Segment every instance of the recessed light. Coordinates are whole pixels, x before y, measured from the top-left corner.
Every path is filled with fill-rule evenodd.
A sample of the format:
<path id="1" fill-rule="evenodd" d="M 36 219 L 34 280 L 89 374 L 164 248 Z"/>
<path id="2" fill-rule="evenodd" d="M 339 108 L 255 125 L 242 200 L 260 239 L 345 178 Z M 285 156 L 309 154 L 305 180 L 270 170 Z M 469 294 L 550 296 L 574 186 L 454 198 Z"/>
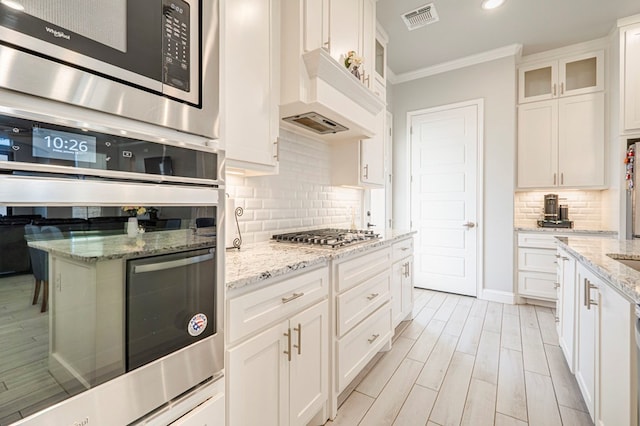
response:
<path id="1" fill-rule="evenodd" d="M 481 6 L 484 9 L 488 10 L 496 8 L 500 6 L 504 3 L 505 0 L 483 0 Z"/>
<path id="2" fill-rule="evenodd" d="M 23 5 L 16 1 L 12 0 L 0 0 L 0 4 L 1 3 L 7 6 L 16 10 L 23 11 L 25 9 Z"/>

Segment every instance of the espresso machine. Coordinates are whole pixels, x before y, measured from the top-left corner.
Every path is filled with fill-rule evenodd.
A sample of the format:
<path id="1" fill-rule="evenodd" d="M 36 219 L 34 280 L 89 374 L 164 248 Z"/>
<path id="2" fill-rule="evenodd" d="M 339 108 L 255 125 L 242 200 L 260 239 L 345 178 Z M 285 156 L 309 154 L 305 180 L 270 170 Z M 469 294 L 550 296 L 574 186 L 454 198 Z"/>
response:
<path id="1" fill-rule="evenodd" d="M 545 194 L 544 199 L 543 218 L 537 221 L 538 227 L 565 228 L 573 228 L 573 222 L 568 219 L 568 205 L 559 205 L 559 199 L 558 194 Z"/>

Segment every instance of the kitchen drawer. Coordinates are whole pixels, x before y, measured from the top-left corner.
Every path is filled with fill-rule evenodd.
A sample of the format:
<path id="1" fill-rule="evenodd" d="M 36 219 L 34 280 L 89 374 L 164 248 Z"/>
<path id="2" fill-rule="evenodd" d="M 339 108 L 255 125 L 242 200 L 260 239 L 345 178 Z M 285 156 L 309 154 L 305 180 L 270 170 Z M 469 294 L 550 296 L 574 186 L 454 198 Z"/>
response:
<path id="1" fill-rule="evenodd" d="M 388 343 L 392 336 L 391 315 L 391 306 L 387 303 L 339 341 L 337 346 L 338 364 L 337 368 L 338 380 L 338 393 L 343 391 L 346 387 L 360 372 L 374 356 L 379 351 Z"/>
<path id="2" fill-rule="evenodd" d="M 381 274 L 386 270 L 391 269 L 391 248 L 387 247 L 382 249 L 367 253 L 354 259 L 350 258 L 347 260 L 337 264 L 335 268 L 337 292 L 342 292 L 354 287 L 377 275 Z"/>
<path id="3" fill-rule="evenodd" d="M 201 404 L 176 421 L 170 424 L 173 426 L 225 426 L 225 402 L 224 393 L 220 393 Z"/>
<path id="4" fill-rule="evenodd" d="M 518 282 L 519 296 L 538 298 L 549 300 L 557 300 L 557 293 L 555 288 L 555 284 L 557 280 L 557 275 L 548 273 L 525 271 L 518 273 Z"/>
<path id="5" fill-rule="evenodd" d="M 552 250 L 539 248 L 518 248 L 518 269 L 521 270 L 533 271 L 551 273 L 557 273 L 556 250 Z"/>
<path id="6" fill-rule="evenodd" d="M 392 257 L 393 263 L 397 261 L 413 254 L 413 238 L 410 238 L 397 242 L 392 245 Z"/>
<path id="7" fill-rule="evenodd" d="M 322 299 L 327 297 L 329 281 L 327 266 L 282 280 L 277 280 L 272 284 L 255 291 L 237 297 L 233 297 L 228 301 L 229 321 L 227 325 L 227 335 L 229 343 L 235 342 L 248 335 L 281 319 L 285 318 Z"/>
<path id="8" fill-rule="evenodd" d="M 531 247 L 552 249 L 555 250 L 556 248 L 556 243 L 555 236 L 550 234 L 542 233 L 518 233 L 518 247 Z"/>
<path id="9" fill-rule="evenodd" d="M 391 270 L 387 268 L 384 272 L 349 290 L 337 296 L 337 327 L 338 337 L 342 336 L 364 319 L 384 303 L 390 299 Z"/>

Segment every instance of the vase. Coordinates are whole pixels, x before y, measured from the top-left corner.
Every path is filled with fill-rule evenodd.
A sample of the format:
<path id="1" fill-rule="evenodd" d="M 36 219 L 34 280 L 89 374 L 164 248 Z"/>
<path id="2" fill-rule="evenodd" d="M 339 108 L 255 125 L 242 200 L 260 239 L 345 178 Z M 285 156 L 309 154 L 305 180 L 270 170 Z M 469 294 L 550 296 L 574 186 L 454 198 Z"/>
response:
<path id="1" fill-rule="evenodd" d="M 133 238 L 137 236 L 138 234 L 138 221 L 137 217 L 129 217 L 126 230 L 127 230 L 127 236 Z"/>
<path id="2" fill-rule="evenodd" d="M 359 69 L 356 67 L 354 67 L 351 71 L 352 75 L 353 74 L 359 81 L 361 77 Z"/>

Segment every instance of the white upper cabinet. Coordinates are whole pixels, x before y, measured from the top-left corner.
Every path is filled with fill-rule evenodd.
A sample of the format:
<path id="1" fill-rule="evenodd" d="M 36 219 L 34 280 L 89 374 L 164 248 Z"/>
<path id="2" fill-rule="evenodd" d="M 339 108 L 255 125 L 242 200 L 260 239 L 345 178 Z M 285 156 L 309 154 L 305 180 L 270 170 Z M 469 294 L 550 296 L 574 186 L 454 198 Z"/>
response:
<path id="1" fill-rule="evenodd" d="M 303 0 L 303 49 L 305 53 L 319 48 L 329 49 L 330 45 L 329 28 L 329 0 Z"/>
<path id="2" fill-rule="evenodd" d="M 222 82 L 221 86 L 223 93 L 222 136 L 226 145 L 227 166 L 255 173 L 277 173 L 278 157 L 279 114 L 278 109 L 280 98 L 280 32 L 280 0 L 234 0 L 222 2 L 222 37 L 221 62 Z"/>
<path id="3" fill-rule="evenodd" d="M 638 131 L 640 128 L 640 23 L 621 28 L 621 62 L 622 83 L 621 88 L 623 127 L 624 131 Z"/>
<path id="4" fill-rule="evenodd" d="M 519 103 L 531 102 L 600 91 L 604 90 L 604 51 L 598 51 L 573 56 L 554 61 L 550 61 L 528 65 L 524 65 L 519 68 L 519 92 L 518 99 Z"/>
<path id="5" fill-rule="evenodd" d="M 578 188 L 601 188 L 605 186 L 604 162 L 605 147 L 604 136 L 605 115 L 604 110 L 604 92 L 520 105 L 518 109 L 518 188 L 540 188 L 555 187 Z"/>

